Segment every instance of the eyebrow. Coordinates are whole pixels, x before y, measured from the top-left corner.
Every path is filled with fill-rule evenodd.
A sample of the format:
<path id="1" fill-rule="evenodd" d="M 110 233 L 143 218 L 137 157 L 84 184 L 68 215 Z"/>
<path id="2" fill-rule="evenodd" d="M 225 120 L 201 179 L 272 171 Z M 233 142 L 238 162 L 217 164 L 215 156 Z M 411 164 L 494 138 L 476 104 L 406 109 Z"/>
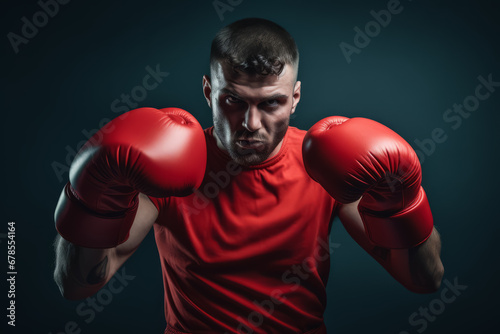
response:
<path id="1" fill-rule="evenodd" d="M 263 98 L 260 100 L 264 101 L 263 100 L 284 99 L 288 99 L 288 95 L 286 95 L 278 93 L 279 94 L 274 94 Z M 232 95 L 239 99 L 244 100 L 244 98 L 229 89 L 225 88 L 224 88 L 220 90 L 223 92 L 221 93 Z"/>

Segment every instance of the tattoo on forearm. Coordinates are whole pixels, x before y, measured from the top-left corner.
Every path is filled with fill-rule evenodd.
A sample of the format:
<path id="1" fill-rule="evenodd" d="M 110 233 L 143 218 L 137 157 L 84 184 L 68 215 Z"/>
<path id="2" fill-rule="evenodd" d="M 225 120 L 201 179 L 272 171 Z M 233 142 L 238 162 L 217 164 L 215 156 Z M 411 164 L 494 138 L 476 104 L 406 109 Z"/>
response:
<path id="1" fill-rule="evenodd" d="M 87 276 L 86 281 L 89 284 L 96 284 L 101 282 L 105 280 L 107 274 L 107 270 L 108 258 L 106 255 L 97 265 L 92 268 Z"/>

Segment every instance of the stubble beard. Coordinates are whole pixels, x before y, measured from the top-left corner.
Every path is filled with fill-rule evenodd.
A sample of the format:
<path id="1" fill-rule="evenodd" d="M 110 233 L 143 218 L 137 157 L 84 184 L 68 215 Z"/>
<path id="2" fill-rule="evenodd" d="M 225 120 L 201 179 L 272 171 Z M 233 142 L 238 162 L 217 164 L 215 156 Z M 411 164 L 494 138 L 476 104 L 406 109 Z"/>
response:
<path id="1" fill-rule="evenodd" d="M 246 138 L 259 140 L 261 138 L 245 130 L 239 131 L 228 138 L 225 134 L 225 128 L 224 121 L 214 116 L 213 120 L 215 133 L 230 156 L 237 164 L 244 166 L 250 166 L 257 165 L 265 161 L 284 137 L 289 125 L 289 118 L 287 118 L 278 124 L 277 125 L 277 131 L 272 139 L 271 143 L 266 142 L 263 150 L 259 151 L 249 148 L 243 148 L 238 146 L 235 141 L 238 138 Z"/>

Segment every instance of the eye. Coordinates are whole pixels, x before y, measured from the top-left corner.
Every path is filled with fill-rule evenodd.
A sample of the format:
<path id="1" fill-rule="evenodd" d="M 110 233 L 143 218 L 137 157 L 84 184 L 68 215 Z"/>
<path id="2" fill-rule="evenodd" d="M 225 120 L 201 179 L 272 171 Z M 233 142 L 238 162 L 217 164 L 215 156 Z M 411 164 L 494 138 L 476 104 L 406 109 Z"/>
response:
<path id="1" fill-rule="evenodd" d="M 260 104 L 261 108 L 271 111 L 277 110 L 280 106 L 281 105 L 281 101 L 277 99 L 270 99 L 264 101 Z"/>
<path id="2" fill-rule="evenodd" d="M 279 101 L 275 99 L 270 99 L 272 100 L 268 100 L 265 102 L 266 106 L 273 107 L 277 106 L 279 103 Z"/>
<path id="3" fill-rule="evenodd" d="M 233 96 L 229 95 L 226 97 L 226 101 L 230 103 L 240 103 L 241 101 L 241 100 Z"/>

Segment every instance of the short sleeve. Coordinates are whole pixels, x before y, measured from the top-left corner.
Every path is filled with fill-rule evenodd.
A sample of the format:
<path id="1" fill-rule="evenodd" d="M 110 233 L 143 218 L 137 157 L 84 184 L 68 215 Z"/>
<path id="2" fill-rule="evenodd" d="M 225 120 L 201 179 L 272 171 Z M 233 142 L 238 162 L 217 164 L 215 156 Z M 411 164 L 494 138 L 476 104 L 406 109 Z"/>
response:
<path id="1" fill-rule="evenodd" d="M 147 195 L 148 197 L 157 209 L 159 213 L 159 218 L 162 214 L 163 210 L 166 206 L 167 204 L 168 198 L 160 198 L 154 197 Z"/>

